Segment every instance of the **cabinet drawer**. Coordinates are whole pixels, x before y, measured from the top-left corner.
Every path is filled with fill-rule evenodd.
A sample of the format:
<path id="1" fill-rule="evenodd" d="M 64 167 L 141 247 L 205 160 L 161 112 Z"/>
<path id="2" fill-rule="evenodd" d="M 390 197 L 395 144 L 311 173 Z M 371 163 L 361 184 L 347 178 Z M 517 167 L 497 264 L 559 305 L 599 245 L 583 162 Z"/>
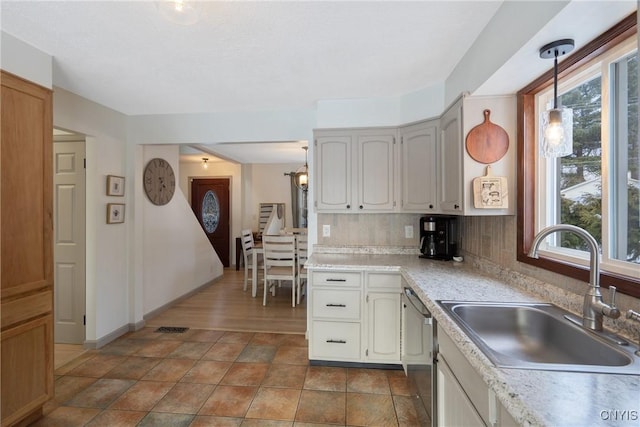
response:
<path id="1" fill-rule="evenodd" d="M 374 289 L 397 290 L 399 293 L 401 290 L 401 275 L 398 273 L 368 273 L 366 282 L 369 289 Z"/>
<path id="2" fill-rule="evenodd" d="M 333 322 L 323 321 L 313 321 L 312 326 L 311 359 L 319 359 L 340 361 L 357 360 L 361 360 L 361 340 L 360 323 Z"/>
<path id="3" fill-rule="evenodd" d="M 314 289 L 312 297 L 312 318 L 326 318 L 352 320 L 360 320 L 360 315 L 361 295 L 360 290 L 343 290 L 321 289 Z"/>
<path id="4" fill-rule="evenodd" d="M 345 272 L 337 271 L 333 272 L 327 271 L 316 271 L 312 273 L 312 282 L 313 286 L 344 286 L 359 287 L 361 284 L 361 272 Z"/>

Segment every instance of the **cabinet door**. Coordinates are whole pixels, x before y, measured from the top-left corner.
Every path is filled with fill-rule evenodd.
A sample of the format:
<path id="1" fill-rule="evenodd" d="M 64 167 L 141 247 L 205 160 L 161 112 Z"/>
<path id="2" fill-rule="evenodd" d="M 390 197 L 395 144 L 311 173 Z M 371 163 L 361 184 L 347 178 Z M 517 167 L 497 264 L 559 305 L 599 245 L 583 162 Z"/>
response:
<path id="1" fill-rule="evenodd" d="M 405 127 L 401 130 L 400 139 L 401 163 L 401 207 L 403 211 L 430 212 L 436 212 L 438 204 L 437 196 L 438 174 L 438 136 L 437 121 L 431 121 Z"/>
<path id="2" fill-rule="evenodd" d="M 484 426 L 485 424 L 447 364 L 445 358 L 440 355 L 437 365 L 437 418 L 437 426 Z"/>
<path id="3" fill-rule="evenodd" d="M 366 357 L 369 362 L 391 362 L 398 363 L 400 359 L 400 293 L 384 293 L 370 292 L 367 297 L 367 310 L 368 314 L 367 319 L 368 336 Z"/>
<path id="4" fill-rule="evenodd" d="M 402 323 L 401 327 L 402 335 L 401 344 L 402 346 L 401 351 L 402 365 L 406 373 L 410 365 L 432 365 L 432 356 L 431 349 L 432 347 L 431 334 L 424 333 L 425 328 L 431 328 L 433 325 L 426 323 L 431 319 L 427 319 L 417 311 L 404 304 L 402 307 Z M 406 331 L 419 331 L 419 333 L 409 336 Z"/>
<path id="5" fill-rule="evenodd" d="M 1 325 L 1 408 L 2 426 L 19 424 L 23 421 L 32 421 L 41 414 L 42 405 L 53 396 L 53 236 L 52 217 L 53 213 L 52 104 L 51 91 L 6 73 L 2 72 L 1 102 L 0 177 L 1 188 L 0 219 L 1 238 L 0 301 Z"/>
<path id="6" fill-rule="evenodd" d="M 357 140 L 357 185 L 356 189 L 358 196 L 357 211 L 385 211 L 394 210 L 394 155 L 395 133 L 375 135 L 358 135 Z"/>
<path id="7" fill-rule="evenodd" d="M 322 136 L 318 135 L 315 140 L 315 186 L 316 207 L 318 211 L 349 211 L 352 207 L 352 135 L 330 135 Z"/>
<path id="8" fill-rule="evenodd" d="M 462 178 L 462 148 L 463 144 L 462 127 L 463 114 L 462 107 L 462 98 L 446 111 L 441 118 L 440 157 L 441 163 L 439 193 L 439 208 L 444 213 L 461 214 L 463 205 L 462 200 L 463 191 Z"/>

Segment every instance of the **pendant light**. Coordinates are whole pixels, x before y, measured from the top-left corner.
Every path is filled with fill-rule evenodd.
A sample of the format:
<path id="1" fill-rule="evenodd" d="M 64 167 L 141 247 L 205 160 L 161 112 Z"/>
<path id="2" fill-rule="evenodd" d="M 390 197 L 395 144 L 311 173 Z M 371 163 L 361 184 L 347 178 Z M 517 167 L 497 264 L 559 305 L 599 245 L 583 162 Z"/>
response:
<path id="1" fill-rule="evenodd" d="M 558 108 L 557 99 L 558 57 L 562 56 L 573 50 L 574 46 L 574 39 L 562 39 L 550 43 L 544 46 L 540 50 L 540 57 L 544 59 L 554 58 L 554 64 L 553 83 L 554 87 L 553 108 L 542 113 L 541 120 L 541 139 L 540 152 L 541 156 L 548 158 L 553 157 L 560 157 L 572 154 L 573 150 L 573 110 L 565 107 Z"/>
<path id="2" fill-rule="evenodd" d="M 307 156 L 308 152 L 308 145 L 301 148 L 305 151 L 305 165 L 300 168 L 296 171 L 296 186 L 304 191 L 308 191 L 309 179 L 308 160 Z"/>
<path id="3" fill-rule="evenodd" d="M 204 169 L 208 169 L 208 158 L 204 157 L 202 159 L 202 168 Z"/>

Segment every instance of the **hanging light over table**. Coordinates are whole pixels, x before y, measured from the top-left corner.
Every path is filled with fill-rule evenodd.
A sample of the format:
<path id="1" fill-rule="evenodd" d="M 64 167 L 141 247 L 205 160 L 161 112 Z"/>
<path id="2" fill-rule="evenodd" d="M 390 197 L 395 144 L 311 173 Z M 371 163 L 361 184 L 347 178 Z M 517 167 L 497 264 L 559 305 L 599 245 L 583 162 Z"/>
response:
<path id="1" fill-rule="evenodd" d="M 572 154 L 573 150 L 573 113 L 572 109 L 563 107 L 558 109 L 557 98 L 558 57 L 566 54 L 573 50 L 574 46 L 574 39 L 563 39 L 555 41 L 544 46 L 540 50 L 540 57 L 544 59 L 554 58 L 554 68 L 553 81 L 554 87 L 553 108 L 542 113 L 541 120 L 541 137 L 540 154 L 544 157 L 560 157 Z"/>
<path id="2" fill-rule="evenodd" d="M 308 191 L 309 179 L 309 174 L 307 157 L 308 149 L 308 145 L 301 148 L 305 151 L 305 164 L 295 172 L 296 176 L 295 182 L 297 187 L 304 191 Z"/>

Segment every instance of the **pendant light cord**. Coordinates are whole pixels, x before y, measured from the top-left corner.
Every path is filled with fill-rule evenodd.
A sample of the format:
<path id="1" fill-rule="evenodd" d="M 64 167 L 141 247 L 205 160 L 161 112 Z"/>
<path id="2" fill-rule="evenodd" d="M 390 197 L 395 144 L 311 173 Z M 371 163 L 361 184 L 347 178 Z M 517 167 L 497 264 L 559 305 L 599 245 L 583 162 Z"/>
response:
<path id="1" fill-rule="evenodd" d="M 558 51 L 559 50 L 555 49 L 554 64 L 554 104 L 553 108 L 555 109 L 559 108 L 557 106 L 557 90 L 558 70 Z"/>

